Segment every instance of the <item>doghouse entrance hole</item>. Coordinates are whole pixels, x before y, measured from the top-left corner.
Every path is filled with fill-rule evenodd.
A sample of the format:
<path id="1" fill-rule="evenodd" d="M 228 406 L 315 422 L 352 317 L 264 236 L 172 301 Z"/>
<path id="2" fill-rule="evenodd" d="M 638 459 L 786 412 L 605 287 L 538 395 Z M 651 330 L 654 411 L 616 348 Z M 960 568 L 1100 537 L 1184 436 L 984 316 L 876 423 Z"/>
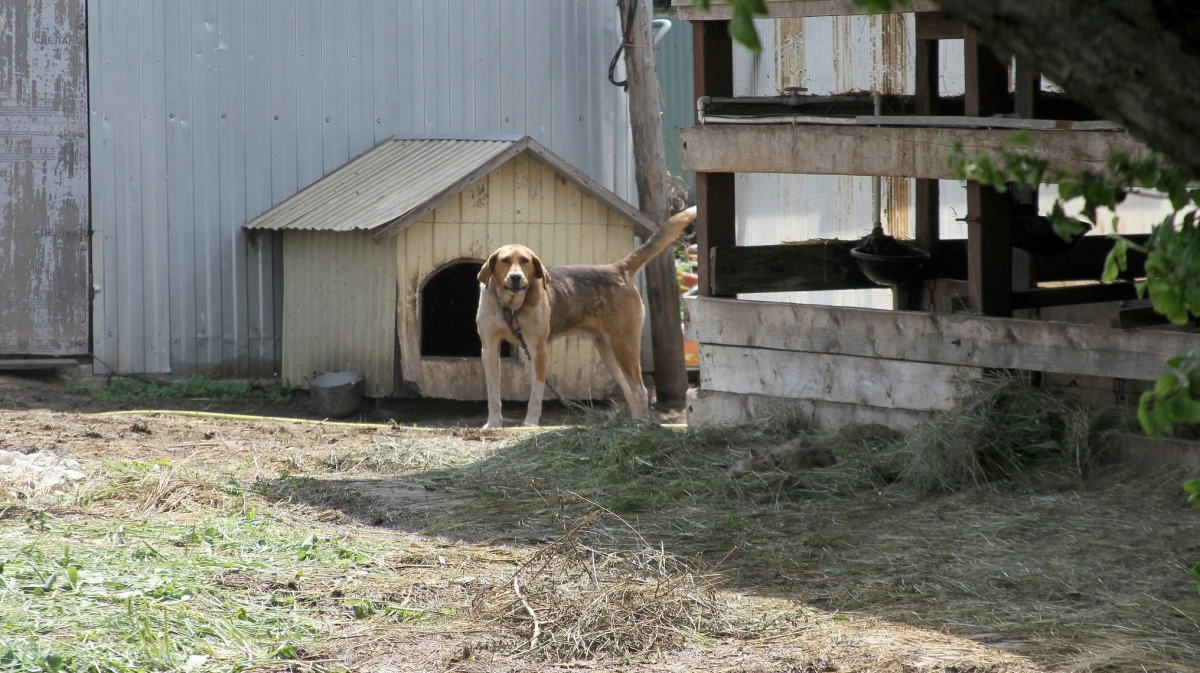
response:
<path id="1" fill-rule="evenodd" d="M 464 262 L 449 265 L 430 278 L 421 291 L 421 355 L 429 357 L 480 357 L 482 348 L 476 325 L 476 315 L 480 294 L 480 286 L 477 276 L 482 262 Z M 511 357 L 511 346 L 507 343 L 502 343 L 500 357 Z"/>

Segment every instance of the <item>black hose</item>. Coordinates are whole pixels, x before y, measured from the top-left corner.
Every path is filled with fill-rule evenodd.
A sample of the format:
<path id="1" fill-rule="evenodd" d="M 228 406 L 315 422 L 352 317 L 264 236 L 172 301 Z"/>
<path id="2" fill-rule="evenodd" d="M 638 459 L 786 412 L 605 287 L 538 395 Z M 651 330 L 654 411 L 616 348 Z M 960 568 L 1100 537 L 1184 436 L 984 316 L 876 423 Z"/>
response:
<path id="1" fill-rule="evenodd" d="M 625 44 L 629 41 L 635 12 L 638 0 L 629 0 L 627 12 L 627 16 L 624 22 L 622 40 L 611 60 L 608 69 L 608 81 L 612 84 L 627 90 L 628 86 L 627 80 L 623 80 L 619 82 L 615 81 L 614 74 L 617 61 L 624 49 Z"/>

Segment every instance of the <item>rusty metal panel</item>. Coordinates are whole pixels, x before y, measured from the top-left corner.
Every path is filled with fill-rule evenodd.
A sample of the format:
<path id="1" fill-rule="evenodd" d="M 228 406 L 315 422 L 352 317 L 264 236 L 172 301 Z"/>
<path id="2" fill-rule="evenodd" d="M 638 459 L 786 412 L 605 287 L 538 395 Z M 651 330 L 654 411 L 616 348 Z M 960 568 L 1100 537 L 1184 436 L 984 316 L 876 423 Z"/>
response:
<path id="1" fill-rule="evenodd" d="M 0 0 L 0 279 L 0 354 L 79 355 L 88 353 L 89 311 L 89 247 L 87 77 L 86 26 L 83 0 L 64 0 L 53 4 L 32 0 Z"/>

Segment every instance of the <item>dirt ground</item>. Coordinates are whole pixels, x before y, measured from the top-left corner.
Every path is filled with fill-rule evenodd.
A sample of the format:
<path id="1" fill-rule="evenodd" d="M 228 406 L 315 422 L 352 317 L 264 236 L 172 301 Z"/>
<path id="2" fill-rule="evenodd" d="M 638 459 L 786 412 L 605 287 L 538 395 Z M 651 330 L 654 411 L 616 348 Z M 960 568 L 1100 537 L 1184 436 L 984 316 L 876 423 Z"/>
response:
<path id="1" fill-rule="evenodd" d="M 0 376 L 0 450 L 47 450 L 76 457 L 101 488 L 67 503 L 0 502 L 0 528 L 17 539 L 41 517 L 43 535 L 56 530 L 80 544 L 102 547 L 128 527 L 203 525 L 217 517 L 258 508 L 302 538 L 340 540 L 374 559 L 348 571 L 336 563 L 292 581 L 226 573 L 219 580 L 252 596 L 277 595 L 281 581 L 306 609 L 323 611 L 352 593 L 405 616 L 416 605 L 430 619 L 324 618 L 328 629 L 306 641 L 311 656 L 255 670 L 454 671 L 778 671 L 782 672 L 869 671 L 1025 672 L 1030 671 L 1200 671 L 1200 601 L 1186 569 L 1200 557 L 1200 513 L 1186 506 L 1177 486 L 1189 475 L 1106 473 L 1086 484 L 1037 490 L 985 487 L 959 494 L 920 497 L 883 492 L 850 497 L 750 495 L 715 506 L 695 500 L 618 508 L 612 492 L 589 492 L 583 482 L 550 483 L 535 472 L 504 480 L 513 471 L 513 443 L 530 436 L 530 430 L 477 431 L 486 414 L 481 406 L 405 402 L 364 413 L 364 425 L 321 423 L 309 418 L 304 401 L 156 401 L 155 409 L 258 415 L 282 420 L 248 420 L 141 413 L 102 402 L 58 379 Z M 608 504 L 589 544 L 622 547 L 637 539 L 716 577 L 716 599 L 728 628 L 718 635 L 686 637 L 680 644 L 654 652 L 586 659 L 526 655 L 520 647 L 532 627 L 512 589 L 514 574 L 564 537 L 564 521 L 582 521 L 598 497 Z M 580 421 L 581 411 L 559 406 L 548 410 L 546 424 Z M 536 596 L 529 612 L 549 614 L 551 597 Z M 129 477 L 130 464 L 156 470 L 151 480 Z M 254 486 L 236 490 L 205 487 L 227 482 Z M 512 609 L 488 611 L 497 600 Z M 668 411 L 659 420 L 680 421 Z M 508 419 L 521 412 L 509 404 Z"/>

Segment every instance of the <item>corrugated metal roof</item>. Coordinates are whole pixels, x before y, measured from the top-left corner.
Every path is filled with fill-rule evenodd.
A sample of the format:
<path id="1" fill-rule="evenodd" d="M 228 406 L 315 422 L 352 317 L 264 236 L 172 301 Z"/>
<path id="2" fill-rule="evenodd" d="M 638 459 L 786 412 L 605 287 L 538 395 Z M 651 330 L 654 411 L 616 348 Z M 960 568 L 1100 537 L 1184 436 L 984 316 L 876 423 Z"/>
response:
<path id="1" fill-rule="evenodd" d="M 520 153 L 526 152 L 639 225 L 640 234 L 656 228 L 642 213 L 528 136 L 476 136 L 460 135 L 395 137 L 382 142 L 356 159 L 245 225 L 246 229 L 337 231 L 373 230 L 378 241 L 396 234 Z"/>
<path id="2" fill-rule="evenodd" d="M 247 224 L 246 229 L 347 231 L 377 229 L 419 208 L 454 186 L 516 145 L 519 139 L 409 139 L 393 138 L 380 143 L 343 167 Z"/>

